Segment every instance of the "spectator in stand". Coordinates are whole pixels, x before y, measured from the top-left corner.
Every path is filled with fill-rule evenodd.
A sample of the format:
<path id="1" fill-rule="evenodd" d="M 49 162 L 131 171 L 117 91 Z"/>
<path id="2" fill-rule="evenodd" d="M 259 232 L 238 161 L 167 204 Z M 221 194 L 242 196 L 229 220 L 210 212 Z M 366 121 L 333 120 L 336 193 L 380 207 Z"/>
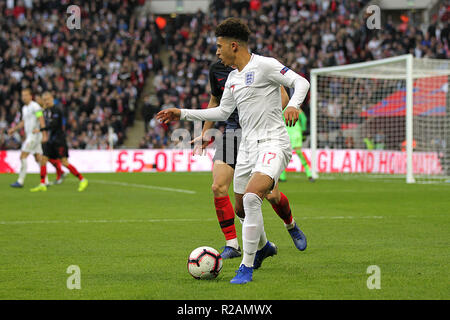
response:
<path id="1" fill-rule="evenodd" d="M 27 1 L 0 1 L 0 113 L 9 128 L 15 126 L 20 120 L 20 92 L 22 88 L 29 87 L 37 94 L 47 90 L 55 96 L 55 104 L 60 106 L 64 113 L 68 148 L 91 148 L 102 149 L 109 148 L 107 134 L 109 125 L 114 128 L 118 146 L 125 140 L 127 127 L 133 124 L 136 104 L 143 87 L 145 77 L 155 64 L 156 68 L 161 68 L 161 62 L 158 56 L 160 37 L 152 16 L 135 19 L 133 11 L 142 1 L 130 0 L 126 1 L 114 0 L 106 2 L 98 0 L 92 1 L 84 1 L 80 4 L 82 28 L 78 30 L 70 30 L 65 26 L 67 1 L 28 0 Z M 20 136 L 14 136 L 10 140 L 1 142 L 3 148 L 14 149 L 20 146 Z"/>
<path id="2" fill-rule="evenodd" d="M 232 16 L 239 17 L 247 22 L 254 35 L 249 43 L 251 51 L 261 55 L 273 56 L 308 79 L 310 68 L 324 67 L 367 61 L 399 55 L 410 52 L 417 56 L 442 59 L 449 58 L 449 35 L 448 18 L 450 14 L 449 0 L 443 2 L 438 13 L 426 31 L 405 20 L 401 25 L 395 25 L 392 20 L 388 20 L 385 27 L 379 30 L 368 30 L 364 20 L 359 20 L 359 14 L 369 2 L 368 0 L 356 1 L 323 0 L 315 1 L 261 0 L 244 1 L 236 0 L 223 1 L 214 0 L 208 13 L 199 12 L 189 15 L 177 15 L 174 19 L 168 20 L 165 29 L 166 42 L 169 53 L 169 63 L 158 70 L 154 81 L 159 101 L 159 109 L 166 108 L 168 104 L 188 108 L 202 108 L 208 103 L 206 98 L 210 90 L 207 83 L 208 67 L 215 59 L 215 48 L 214 27 L 223 19 Z M 325 116 L 325 128 L 332 130 L 338 129 L 344 119 L 357 123 L 361 121 L 359 103 L 355 103 L 349 111 L 339 111 L 348 101 L 342 101 L 342 92 L 337 91 L 337 101 L 331 101 L 333 105 L 330 116 Z M 172 147 L 171 139 L 162 139 L 170 135 L 173 128 L 150 121 L 149 129 L 158 141 Z M 361 91 L 366 97 L 360 94 L 361 99 L 366 98 L 372 94 L 366 87 Z M 309 106 L 305 103 L 304 108 L 305 114 L 309 117 Z M 321 103 L 328 106 L 328 100 Z"/>

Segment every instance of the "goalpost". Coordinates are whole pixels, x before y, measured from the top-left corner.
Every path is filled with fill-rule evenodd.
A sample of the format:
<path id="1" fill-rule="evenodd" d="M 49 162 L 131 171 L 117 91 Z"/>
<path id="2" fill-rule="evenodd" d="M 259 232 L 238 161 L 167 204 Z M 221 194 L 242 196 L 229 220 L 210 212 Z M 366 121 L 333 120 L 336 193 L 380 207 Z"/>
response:
<path id="1" fill-rule="evenodd" d="M 311 168 L 313 177 L 318 178 L 319 173 L 354 174 L 368 174 L 385 177 L 405 177 L 408 184 L 418 181 L 445 181 L 450 179 L 450 101 L 448 87 L 450 72 L 450 60 L 414 58 L 411 54 L 401 56 L 367 62 L 311 70 L 310 134 Z"/>

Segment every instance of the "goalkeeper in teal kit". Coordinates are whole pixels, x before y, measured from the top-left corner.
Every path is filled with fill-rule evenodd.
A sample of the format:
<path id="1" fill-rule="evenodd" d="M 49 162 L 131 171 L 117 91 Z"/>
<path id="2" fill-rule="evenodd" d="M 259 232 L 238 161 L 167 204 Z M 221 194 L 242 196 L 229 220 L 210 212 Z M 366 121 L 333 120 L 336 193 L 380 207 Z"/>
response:
<path id="1" fill-rule="evenodd" d="M 291 147 L 293 148 L 300 159 L 302 165 L 305 169 L 305 172 L 310 182 L 314 182 L 310 168 L 308 163 L 302 152 L 302 149 L 303 133 L 306 129 L 307 123 L 307 119 L 304 112 L 299 112 L 299 121 L 292 127 L 285 126 L 290 138 Z M 286 170 L 280 176 L 279 180 L 283 182 L 286 181 Z"/>

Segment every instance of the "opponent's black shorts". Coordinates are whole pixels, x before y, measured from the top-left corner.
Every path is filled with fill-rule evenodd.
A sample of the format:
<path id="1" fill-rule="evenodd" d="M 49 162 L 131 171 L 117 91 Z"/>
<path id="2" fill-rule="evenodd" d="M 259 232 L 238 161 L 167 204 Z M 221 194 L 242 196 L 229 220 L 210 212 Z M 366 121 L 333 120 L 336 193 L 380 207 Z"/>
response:
<path id="1" fill-rule="evenodd" d="M 234 169 L 236 164 L 239 147 L 241 139 L 241 129 L 227 129 L 224 133 L 221 140 L 216 138 L 215 142 L 216 146 L 216 150 L 215 154 L 213 158 L 213 162 L 219 160 L 229 165 Z"/>
<path id="2" fill-rule="evenodd" d="M 68 149 L 66 141 L 52 141 L 44 144 L 43 145 L 43 154 L 50 159 L 68 158 Z"/>

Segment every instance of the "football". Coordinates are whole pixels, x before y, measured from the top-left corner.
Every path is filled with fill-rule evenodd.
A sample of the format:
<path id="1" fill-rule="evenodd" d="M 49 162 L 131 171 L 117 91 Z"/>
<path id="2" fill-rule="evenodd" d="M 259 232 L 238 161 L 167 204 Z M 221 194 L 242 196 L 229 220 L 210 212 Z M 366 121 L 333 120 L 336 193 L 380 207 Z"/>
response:
<path id="1" fill-rule="evenodd" d="M 213 248 L 207 246 L 203 246 L 195 249 L 190 253 L 188 260 L 187 266 L 189 274 L 196 279 L 213 279 L 217 277 L 221 270 L 223 265 L 222 257 L 220 255 L 218 251 Z"/>

